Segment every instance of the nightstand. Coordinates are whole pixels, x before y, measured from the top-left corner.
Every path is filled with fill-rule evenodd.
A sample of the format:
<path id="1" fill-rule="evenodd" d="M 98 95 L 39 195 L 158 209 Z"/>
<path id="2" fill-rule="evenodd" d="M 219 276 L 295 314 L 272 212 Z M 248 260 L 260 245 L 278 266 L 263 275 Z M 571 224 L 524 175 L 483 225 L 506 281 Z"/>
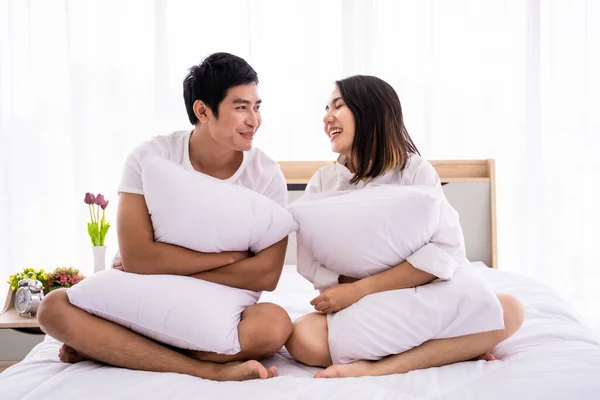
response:
<path id="1" fill-rule="evenodd" d="M 21 317 L 14 307 L 14 293 L 11 289 L 8 294 L 5 301 L 4 306 L 0 312 L 0 335 L 2 335 L 2 342 L 9 341 L 15 341 L 15 346 L 7 346 L 6 350 L 14 350 L 10 353 L 9 360 L 0 360 L 0 372 L 18 362 L 15 358 L 19 358 L 25 352 L 36 344 L 42 341 L 44 337 L 36 317 Z M 9 349 L 9 347 L 16 347 L 21 349 Z"/>

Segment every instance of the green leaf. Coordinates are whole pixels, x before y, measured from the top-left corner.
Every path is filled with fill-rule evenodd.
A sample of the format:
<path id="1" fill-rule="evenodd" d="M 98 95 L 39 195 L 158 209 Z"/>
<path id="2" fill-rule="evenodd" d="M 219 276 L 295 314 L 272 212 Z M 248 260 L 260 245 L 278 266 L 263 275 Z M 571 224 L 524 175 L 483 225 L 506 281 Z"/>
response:
<path id="1" fill-rule="evenodd" d="M 103 247 L 105 240 L 105 238 L 110 227 L 110 224 L 108 223 L 104 223 L 101 225 L 100 236 L 100 242 Z"/>
<path id="2" fill-rule="evenodd" d="M 88 223 L 88 235 L 90 236 L 92 243 L 93 245 L 95 241 L 95 234 L 94 230 L 93 223 Z"/>

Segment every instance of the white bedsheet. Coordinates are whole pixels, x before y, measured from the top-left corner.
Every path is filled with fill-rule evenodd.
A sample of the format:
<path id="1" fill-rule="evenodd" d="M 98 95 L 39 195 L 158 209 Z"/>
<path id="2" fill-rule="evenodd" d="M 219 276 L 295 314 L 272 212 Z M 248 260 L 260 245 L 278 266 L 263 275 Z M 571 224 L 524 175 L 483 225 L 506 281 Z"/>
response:
<path id="1" fill-rule="evenodd" d="M 274 357 L 265 362 L 266 366 L 276 365 L 282 376 L 265 381 L 235 382 L 213 382 L 179 374 L 132 371 L 86 362 L 71 365 L 59 362 L 56 355 L 61 344 L 49 336 L 31 351 L 25 360 L 0 374 L 0 398 L 4 400 L 17 399 L 178 399 L 370 399 L 554 399 L 600 399 L 600 343 L 569 306 L 547 287 L 528 279 L 502 271 L 491 270 L 474 263 L 482 275 L 489 280 L 497 292 L 513 294 L 525 304 L 526 314 L 524 325 L 516 335 L 496 348 L 494 354 L 501 359 L 493 362 L 467 362 L 400 375 L 326 380 L 311 378 L 318 369 L 303 366 L 293 361 L 284 349 Z M 286 308 L 293 319 L 310 311 L 309 301 L 315 293 L 310 285 L 296 274 L 293 266 L 286 266 L 277 290 L 263 295 L 262 301 L 272 301 Z"/>

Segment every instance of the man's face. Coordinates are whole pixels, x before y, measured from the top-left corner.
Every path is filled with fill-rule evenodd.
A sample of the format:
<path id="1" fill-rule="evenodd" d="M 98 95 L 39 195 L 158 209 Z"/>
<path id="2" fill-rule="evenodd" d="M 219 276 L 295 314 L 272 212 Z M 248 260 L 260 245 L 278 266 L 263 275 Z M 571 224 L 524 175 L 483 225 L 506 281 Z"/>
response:
<path id="1" fill-rule="evenodd" d="M 258 93 L 257 85 L 253 83 L 245 85 L 236 86 L 229 89 L 225 97 L 219 105 L 218 112 L 218 120 L 209 109 L 208 129 L 211 136 L 215 141 L 233 150 L 242 151 L 247 151 L 251 149 L 254 136 L 261 124 L 260 106 L 261 102 Z"/>

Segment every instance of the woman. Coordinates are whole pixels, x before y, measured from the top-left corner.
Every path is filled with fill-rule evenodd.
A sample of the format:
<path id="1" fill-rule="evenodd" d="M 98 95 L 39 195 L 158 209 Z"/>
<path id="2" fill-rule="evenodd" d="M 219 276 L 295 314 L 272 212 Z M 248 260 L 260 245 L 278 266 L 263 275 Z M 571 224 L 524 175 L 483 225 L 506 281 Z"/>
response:
<path id="1" fill-rule="evenodd" d="M 513 296 L 497 295 L 503 310 L 504 329 L 490 331 L 443 339 L 432 339 L 407 351 L 375 361 L 359 361 L 346 364 L 333 365 L 328 340 L 328 315 L 339 312 L 359 301 L 365 296 L 387 291 L 412 288 L 428 284 L 438 277 L 426 271 L 444 269 L 446 263 L 467 263 L 460 224 L 442 224 L 439 228 L 440 234 L 460 236 L 455 249 L 444 249 L 434 243 L 427 244 L 397 266 L 360 280 L 338 275 L 317 262 L 302 244 L 298 246 L 298 271 L 322 293 L 310 302 L 317 312 L 299 318 L 294 324 L 294 330 L 286 346 L 291 355 L 304 364 L 327 368 L 314 376 L 319 378 L 385 375 L 438 366 L 478 358 L 488 360 L 496 359 L 490 353 L 494 347 L 514 334 L 523 323 L 523 307 Z M 369 76 L 353 76 L 337 82 L 328 102 L 324 119 L 325 134 L 329 137 L 333 151 L 340 155 L 336 163 L 321 168 L 311 179 L 306 189 L 306 193 L 362 189 L 368 184 L 427 185 L 443 196 L 440 180 L 434 168 L 420 156 L 404 125 L 400 101 L 394 89 L 381 79 Z M 439 264 L 431 268 L 433 262 Z"/>

